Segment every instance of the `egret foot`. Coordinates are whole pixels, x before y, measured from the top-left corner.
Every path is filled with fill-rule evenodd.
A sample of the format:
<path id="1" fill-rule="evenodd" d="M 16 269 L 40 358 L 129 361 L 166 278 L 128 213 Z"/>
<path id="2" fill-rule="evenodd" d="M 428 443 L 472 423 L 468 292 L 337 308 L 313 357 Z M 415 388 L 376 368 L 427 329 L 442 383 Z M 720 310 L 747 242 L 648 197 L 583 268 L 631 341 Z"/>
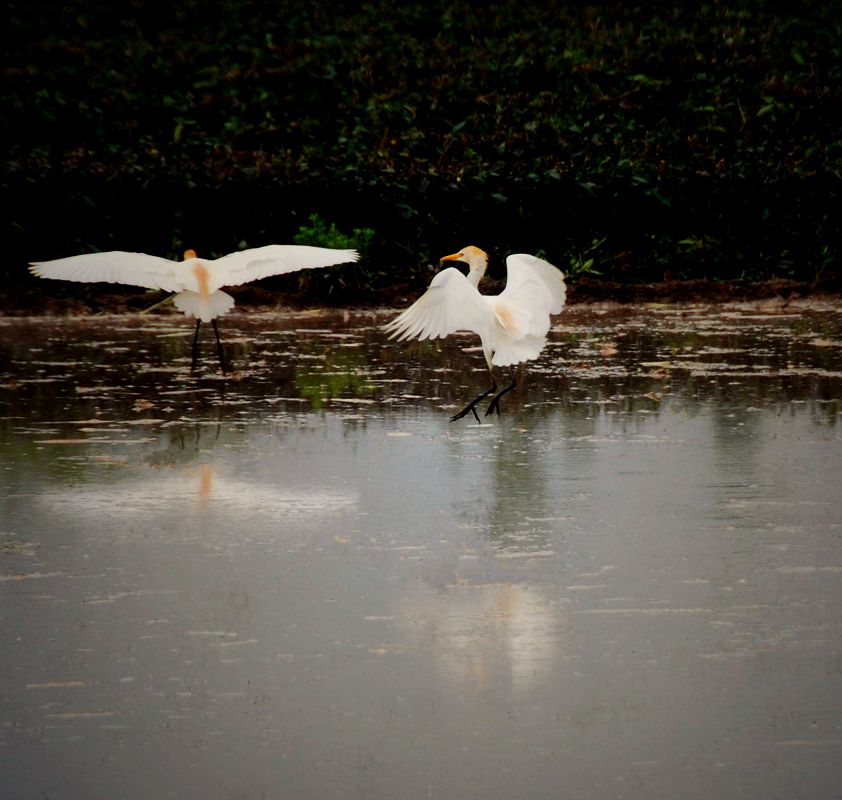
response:
<path id="1" fill-rule="evenodd" d="M 219 334 L 217 322 L 215 318 L 211 322 L 216 337 L 217 349 L 221 370 L 224 376 L 226 373 L 226 367 L 223 348 Z"/>
<path id="2" fill-rule="evenodd" d="M 496 391 L 497 386 L 495 381 L 490 388 L 478 396 L 463 409 L 451 418 L 451 422 L 455 421 L 464 417 L 470 412 L 474 415 L 478 424 L 481 422 L 475 408 L 477 404 L 491 394 Z"/>
<path id="3" fill-rule="evenodd" d="M 215 335 L 217 347 L 217 352 L 222 373 L 224 376 L 227 372 L 223 348 L 218 330 L 216 319 L 212 319 L 211 322 Z M 191 373 L 195 372 L 198 358 L 198 343 L 201 320 L 197 319 L 196 327 L 193 340 L 191 352 Z"/>
<path id="4" fill-rule="evenodd" d="M 499 403 L 501 398 L 516 387 L 516 383 L 514 379 L 510 384 L 498 393 L 492 400 L 486 412 L 485 416 L 489 416 L 492 412 L 496 411 L 497 415 L 500 416 Z"/>
<path id="5" fill-rule="evenodd" d="M 198 354 L 198 340 L 201 321 L 197 318 L 196 326 L 191 351 L 191 373 L 194 372 L 196 367 Z"/>

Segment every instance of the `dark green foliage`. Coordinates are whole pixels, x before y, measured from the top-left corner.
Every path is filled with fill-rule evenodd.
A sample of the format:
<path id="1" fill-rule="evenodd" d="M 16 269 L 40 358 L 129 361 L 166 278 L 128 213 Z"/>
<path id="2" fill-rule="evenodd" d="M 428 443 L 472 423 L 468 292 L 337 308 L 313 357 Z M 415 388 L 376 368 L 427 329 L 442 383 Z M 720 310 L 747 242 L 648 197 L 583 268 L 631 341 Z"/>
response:
<path id="1" fill-rule="evenodd" d="M 314 212 L 309 219 L 309 224 L 302 225 L 293 238 L 293 243 L 339 249 L 356 249 L 360 256 L 359 262 L 322 270 L 307 270 L 296 274 L 299 293 L 307 297 L 328 297 L 336 293 L 339 299 L 346 301 L 366 301 L 372 292 L 383 288 L 384 273 L 376 269 L 369 255 L 374 249 L 375 231 L 369 228 L 355 228 L 350 236 L 339 230 L 333 222 L 329 224 Z"/>
<path id="2" fill-rule="evenodd" d="M 539 252 L 571 273 L 627 282 L 699 277 L 759 279 L 777 275 L 811 281 L 839 270 L 842 169 L 842 14 L 837 3 L 792 6 L 769 2 L 710 3 L 652 10 L 640 6 L 448 2 L 316 2 L 190 1 L 168 6 L 137 0 L 120 5 L 72 2 L 6 3 L 3 116 L 6 269 L 17 275 L 27 260 L 52 258 L 92 249 L 137 249 L 173 257 L 187 246 L 213 257 L 240 247 L 298 240 L 317 217 L 342 231 L 368 231 L 364 265 L 337 275 L 343 285 L 313 274 L 311 288 L 381 288 L 395 282 L 425 283 L 439 256 L 473 242 L 494 255 L 493 274 L 508 251 Z"/>

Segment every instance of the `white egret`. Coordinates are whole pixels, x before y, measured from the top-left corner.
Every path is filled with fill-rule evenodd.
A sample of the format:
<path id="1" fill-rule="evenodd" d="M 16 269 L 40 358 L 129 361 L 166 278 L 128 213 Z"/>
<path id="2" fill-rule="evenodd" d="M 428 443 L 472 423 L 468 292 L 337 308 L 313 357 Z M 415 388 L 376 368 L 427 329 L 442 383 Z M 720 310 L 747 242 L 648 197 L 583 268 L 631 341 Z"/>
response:
<path id="1" fill-rule="evenodd" d="M 468 330 L 480 336 L 482 348 L 493 384 L 451 419 L 458 420 L 471 411 L 479 423 L 476 404 L 497 390 L 494 366 L 512 366 L 538 357 L 544 347 L 551 322 L 550 315 L 559 313 L 565 304 L 566 290 L 563 272 L 546 261 L 529 254 L 514 254 L 507 257 L 507 281 L 505 289 L 497 296 L 482 295 L 477 288 L 488 265 L 488 255 L 478 247 L 468 246 L 454 254 L 443 257 L 441 261 L 460 261 L 468 264 L 469 270 L 467 276 L 453 266 L 443 270 L 435 276 L 424 294 L 386 326 L 392 337 L 404 340 L 412 338 L 427 339 L 443 338 L 457 331 Z M 511 383 L 494 396 L 486 412 L 486 417 L 494 411 L 499 415 L 500 398 L 516 386 L 513 369 Z"/>
<path id="2" fill-rule="evenodd" d="M 216 318 L 228 312 L 235 304 L 234 298 L 219 287 L 238 285 L 270 276 L 357 261 L 357 251 L 297 245 L 267 245 L 232 253 L 218 259 L 200 259 L 193 249 L 184 251 L 184 260 L 180 262 L 136 252 L 113 251 L 85 254 L 41 262 L 31 262 L 29 269 L 35 275 L 43 278 L 87 282 L 105 282 L 126 284 L 177 293 L 173 299 L 175 306 L 186 315 L 197 318 L 192 350 L 192 360 L 195 367 L 199 329 L 201 322 L 212 323 L 216 339 L 221 368 L 226 371 Z"/>

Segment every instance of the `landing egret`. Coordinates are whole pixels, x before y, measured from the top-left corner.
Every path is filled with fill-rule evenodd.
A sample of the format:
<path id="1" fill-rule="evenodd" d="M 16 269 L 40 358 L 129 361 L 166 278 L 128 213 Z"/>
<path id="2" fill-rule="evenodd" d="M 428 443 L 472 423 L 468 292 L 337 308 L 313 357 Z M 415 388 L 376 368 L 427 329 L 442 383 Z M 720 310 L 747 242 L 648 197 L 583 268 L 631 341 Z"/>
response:
<path id="1" fill-rule="evenodd" d="M 478 247 L 468 246 L 456 253 L 443 257 L 440 261 L 460 261 L 468 264 L 469 270 L 467 276 L 454 267 L 445 268 L 435 276 L 425 294 L 385 326 L 391 337 L 402 341 L 410 338 L 427 339 L 443 338 L 459 330 L 467 330 L 479 335 L 492 383 L 491 387 L 473 400 L 450 420 L 455 421 L 472 412 L 479 423 L 475 405 L 498 389 L 493 366 L 511 366 L 537 358 L 544 347 L 551 322 L 550 315 L 559 313 L 565 304 L 566 292 L 563 272 L 546 261 L 529 254 L 514 254 L 507 257 L 507 281 L 505 289 L 497 296 L 480 295 L 478 286 L 487 268 L 488 255 Z M 500 399 L 516 386 L 513 369 L 511 383 L 494 396 L 486 412 L 486 416 L 495 411 L 499 415 Z"/>
<path id="2" fill-rule="evenodd" d="M 196 363 L 198 335 L 201 322 L 211 323 L 215 333 L 221 368 L 225 373 L 225 364 L 216 318 L 228 312 L 236 304 L 233 298 L 219 287 L 238 285 L 274 275 L 356 261 L 359 257 L 356 251 L 296 245 L 268 245 L 231 253 L 218 259 L 200 259 L 193 249 L 184 251 L 184 260 L 180 262 L 141 253 L 118 251 L 98 252 L 39 262 L 31 262 L 29 269 L 35 275 L 43 278 L 87 282 L 106 282 L 126 284 L 177 293 L 173 299 L 175 306 L 186 315 L 197 319 L 192 349 L 192 364 Z"/>

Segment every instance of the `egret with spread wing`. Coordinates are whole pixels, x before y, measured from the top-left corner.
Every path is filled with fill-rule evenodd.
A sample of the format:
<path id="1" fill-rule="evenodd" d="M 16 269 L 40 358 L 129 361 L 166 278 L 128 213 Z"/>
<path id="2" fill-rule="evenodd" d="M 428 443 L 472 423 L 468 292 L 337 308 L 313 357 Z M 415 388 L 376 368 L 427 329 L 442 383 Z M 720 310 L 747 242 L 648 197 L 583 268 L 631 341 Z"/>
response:
<path id="1" fill-rule="evenodd" d="M 467 276 L 453 266 L 443 270 L 434 277 L 427 291 L 414 303 L 386 326 L 392 337 L 404 340 L 412 338 L 427 339 L 443 338 L 457 331 L 466 330 L 479 335 L 492 383 L 491 387 L 473 400 L 461 411 L 452 417 L 453 422 L 471 412 L 480 421 L 476 411 L 476 404 L 498 389 L 493 367 L 514 365 L 537 358 L 544 347 L 551 322 L 550 315 L 559 313 L 565 304 L 566 292 L 563 273 L 547 261 L 528 254 L 514 254 L 507 257 L 507 283 L 503 292 L 495 296 L 483 295 L 477 290 L 488 264 L 488 255 L 478 247 L 468 246 L 454 254 L 443 257 L 441 261 L 460 261 L 468 264 L 469 270 Z M 494 396 L 486 412 L 486 416 L 495 411 L 499 415 L 499 400 L 516 386 L 513 371 L 511 383 Z"/>
<path id="2" fill-rule="evenodd" d="M 105 282 L 127 284 L 176 293 L 174 299 L 175 306 L 186 315 L 197 318 L 192 350 L 192 360 L 195 367 L 200 322 L 213 323 L 221 369 L 225 372 L 225 364 L 216 318 L 228 312 L 235 304 L 234 298 L 219 287 L 238 285 L 270 276 L 357 261 L 357 251 L 298 245 L 269 245 L 232 253 L 218 259 L 200 259 L 194 250 L 186 250 L 181 262 L 136 252 L 113 251 L 85 254 L 30 264 L 30 271 L 38 277 L 84 282 Z"/>

